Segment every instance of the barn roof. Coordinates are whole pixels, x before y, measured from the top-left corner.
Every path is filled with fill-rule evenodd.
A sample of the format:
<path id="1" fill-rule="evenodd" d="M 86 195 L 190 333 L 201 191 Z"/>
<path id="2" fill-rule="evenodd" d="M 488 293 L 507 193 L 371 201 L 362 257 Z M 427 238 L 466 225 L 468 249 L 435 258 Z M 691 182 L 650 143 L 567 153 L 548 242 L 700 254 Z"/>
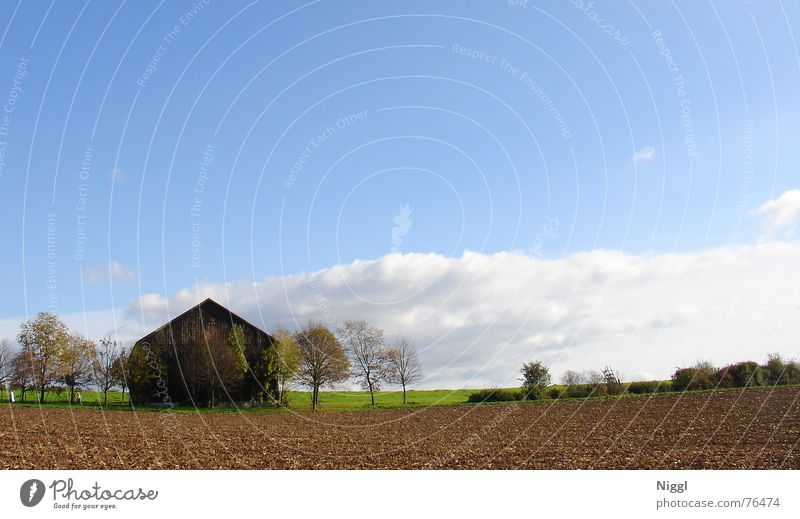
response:
<path id="1" fill-rule="evenodd" d="M 171 319 L 154 330 L 150 332 L 141 338 L 140 341 L 166 328 L 176 321 L 188 314 L 202 307 L 212 306 L 229 314 L 233 320 L 240 321 L 259 332 L 269 336 L 269 334 L 263 330 L 219 303 L 211 298 L 206 298 L 205 300 L 191 307 L 185 311 Z"/>

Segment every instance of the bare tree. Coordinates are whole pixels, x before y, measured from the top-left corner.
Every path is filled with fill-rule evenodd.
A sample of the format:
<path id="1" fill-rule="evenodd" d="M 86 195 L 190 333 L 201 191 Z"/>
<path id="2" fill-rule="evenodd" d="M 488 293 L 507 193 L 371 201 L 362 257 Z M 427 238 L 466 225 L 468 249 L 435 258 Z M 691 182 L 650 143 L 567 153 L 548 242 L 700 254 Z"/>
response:
<path id="1" fill-rule="evenodd" d="M 392 348 L 388 350 L 388 357 L 391 370 L 390 381 L 401 385 L 403 392 L 403 405 L 407 404 L 406 390 L 407 386 L 417 382 L 423 378 L 423 372 L 417 351 L 411 343 L 407 336 L 400 334 L 395 341 Z"/>
<path id="2" fill-rule="evenodd" d="M 382 382 L 386 381 L 392 373 L 387 350 L 384 346 L 382 330 L 374 327 L 370 327 L 366 321 L 351 321 L 345 322 L 339 329 L 340 341 L 344 344 L 354 369 L 354 375 L 359 381 L 362 387 L 370 392 L 371 404 L 375 405 L 374 393 L 380 389 Z"/>
<path id="3" fill-rule="evenodd" d="M 119 376 L 120 374 L 116 368 L 118 362 L 119 354 L 118 346 L 116 341 L 109 337 L 104 337 L 100 342 L 100 346 L 96 350 L 92 363 L 93 380 L 97 387 L 102 391 L 104 396 L 103 405 L 107 407 L 108 395 L 109 390 L 119 384 Z"/>
<path id="4" fill-rule="evenodd" d="M 569 386 L 573 386 L 582 384 L 586 383 L 586 378 L 583 373 L 571 370 L 564 371 L 562 378 L 562 384 Z"/>
<path id="5" fill-rule="evenodd" d="M 10 340 L 6 339 L 2 339 L 0 342 L 0 391 L 5 386 L 9 384 L 12 378 L 13 369 L 12 364 L 13 357 L 12 344 Z"/>
<path id="6" fill-rule="evenodd" d="M 295 335 L 295 340 L 299 349 L 300 365 L 297 375 L 297 381 L 311 389 L 312 409 L 316 410 L 319 403 L 319 390 L 323 385 L 332 386 L 349 378 L 350 364 L 346 353 L 337 339 L 324 325 L 318 322 L 310 321 L 307 326 L 299 330 Z"/>
<path id="7" fill-rule="evenodd" d="M 115 359 L 113 367 L 115 380 L 117 381 L 117 385 L 122 389 L 121 399 L 121 403 L 124 403 L 125 392 L 129 384 L 128 361 L 129 357 L 129 353 L 125 347 L 122 347 Z"/>
<path id="8" fill-rule="evenodd" d="M 60 376 L 59 367 L 60 360 L 68 346 L 69 338 L 69 332 L 66 325 L 54 314 L 47 312 L 40 312 L 34 319 L 22 323 L 17 339 L 23 350 L 27 352 L 32 367 L 35 385 L 40 390 L 40 402 L 45 401 L 45 389 Z"/>
<path id="9" fill-rule="evenodd" d="M 73 403 L 75 390 L 80 388 L 92 381 L 92 364 L 96 354 L 96 344 L 92 341 L 78 334 L 73 334 L 69 338 L 67 347 L 62 351 L 58 361 L 58 370 L 64 383 L 69 389 L 69 402 Z"/>

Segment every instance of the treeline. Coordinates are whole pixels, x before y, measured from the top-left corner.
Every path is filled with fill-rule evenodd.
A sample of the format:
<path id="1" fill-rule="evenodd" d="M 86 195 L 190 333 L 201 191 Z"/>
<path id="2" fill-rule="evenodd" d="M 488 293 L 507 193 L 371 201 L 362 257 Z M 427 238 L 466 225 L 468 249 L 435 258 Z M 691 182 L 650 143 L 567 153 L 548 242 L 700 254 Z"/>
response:
<path id="1" fill-rule="evenodd" d="M 405 335 L 399 335 L 388 345 L 382 329 L 371 326 L 366 321 L 348 321 L 340 325 L 334 332 L 318 321 L 310 321 L 294 333 L 278 326 L 273 334 L 275 341 L 258 361 L 258 369 L 248 364 L 244 356 L 245 331 L 239 326 L 234 326 L 228 336 L 221 335 L 211 322 L 204 331 L 202 342 L 197 349 L 208 353 L 208 358 L 198 357 L 181 364 L 184 380 L 191 390 L 195 384 L 205 385 L 210 395 L 208 406 L 219 404 L 219 396 L 240 385 L 248 371 L 265 387 L 277 387 L 276 394 L 270 394 L 269 399 L 280 405 L 288 405 L 288 389 L 295 384 L 309 389 L 313 410 L 319 405 L 320 390 L 324 387 L 333 388 L 352 379 L 371 394 L 371 403 L 375 406 L 375 395 L 385 384 L 395 384 L 403 390 L 403 404 L 407 404 L 406 389 L 424 377 L 417 350 Z M 75 395 L 82 389 L 93 387 L 103 393 L 103 404 L 107 406 L 109 390 L 121 387 L 124 398 L 126 388 L 151 377 L 147 362 L 132 361 L 127 351 L 108 336 L 97 343 L 72 331 L 55 314 L 44 312 L 21 325 L 17 340 L 19 348 L 15 350 L 9 340 L 0 341 L 0 387 L 18 391 L 23 402 L 27 392 L 35 390 L 38 402 L 45 403 L 49 392 L 61 393 L 68 389 L 70 403 L 75 402 Z"/>
<path id="2" fill-rule="evenodd" d="M 768 354 L 767 362 L 762 365 L 753 361 L 745 361 L 718 368 L 707 361 L 701 361 L 690 367 L 677 368 L 669 380 L 634 381 L 625 383 L 621 382 L 617 373 L 608 367 L 601 371 L 590 370 L 581 372 L 569 370 L 564 373 L 561 385 L 551 387 L 549 368 L 539 361 L 525 363 L 521 370 L 522 388 L 494 388 L 475 391 L 467 398 L 470 403 L 594 397 L 627 394 L 651 394 L 668 392 L 790 385 L 800 385 L 800 363 L 794 360 L 786 360 L 779 353 Z"/>
<path id="3" fill-rule="evenodd" d="M 310 389 L 312 409 L 316 409 L 319 403 L 320 388 L 325 387 L 332 388 L 349 380 L 355 380 L 364 389 L 370 392 L 371 404 L 375 406 L 375 394 L 385 384 L 395 384 L 402 388 L 404 406 L 407 402 L 406 393 L 408 387 L 422 379 L 423 373 L 417 350 L 405 335 L 399 334 L 390 346 L 386 344 L 383 330 L 369 325 L 366 321 L 351 320 L 340 325 L 334 333 L 319 321 L 310 321 L 293 334 L 281 328 L 275 331 L 277 357 L 283 367 L 279 379 L 280 403 L 285 403 L 287 386 L 293 382 Z"/>
<path id="4" fill-rule="evenodd" d="M 126 349 L 119 347 L 116 341 L 107 336 L 98 343 L 70 330 L 56 315 L 48 312 L 41 312 L 33 319 L 22 323 L 17 339 L 20 348 L 15 352 L 10 340 L 5 339 L 0 342 L 0 387 L 7 387 L 11 399 L 11 391 L 17 389 L 23 402 L 27 391 L 36 391 L 38 402 L 45 403 L 49 391 L 60 393 L 68 389 L 70 404 L 75 401 L 75 393 L 91 385 L 103 393 L 103 404 L 107 406 L 109 390 L 118 386 L 124 392 L 127 386 L 126 366 L 128 355 Z"/>

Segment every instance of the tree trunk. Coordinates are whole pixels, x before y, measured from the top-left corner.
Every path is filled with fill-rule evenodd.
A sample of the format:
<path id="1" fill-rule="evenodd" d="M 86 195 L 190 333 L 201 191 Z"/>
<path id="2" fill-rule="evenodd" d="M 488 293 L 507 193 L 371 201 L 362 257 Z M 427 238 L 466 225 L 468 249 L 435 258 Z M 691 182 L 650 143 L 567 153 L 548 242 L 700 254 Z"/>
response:
<path id="1" fill-rule="evenodd" d="M 74 386 L 70 385 L 70 396 L 69 401 L 70 405 L 73 404 L 74 390 Z"/>
<path id="2" fill-rule="evenodd" d="M 122 386 L 122 390 L 121 403 L 125 404 L 124 403 L 124 399 L 126 387 L 124 386 Z"/>
<path id="3" fill-rule="evenodd" d="M 403 390 L 403 403 L 404 407 L 407 403 L 406 394 L 406 388 L 405 383 L 402 384 Z"/>
<path id="4" fill-rule="evenodd" d="M 43 403 L 44 402 L 45 392 L 45 385 L 43 384 L 41 385 L 40 394 L 40 398 L 39 403 Z"/>
<path id="5" fill-rule="evenodd" d="M 375 404 L 374 394 L 373 385 L 368 378 L 368 385 L 370 393 L 371 399 L 371 405 L 374 406 Z"/>
<path id="6" fill-rule="evenodd" d="M 104 407 L 107 407 L 107 400 L 108 392 L 107 388 L 104 392 Z"/>

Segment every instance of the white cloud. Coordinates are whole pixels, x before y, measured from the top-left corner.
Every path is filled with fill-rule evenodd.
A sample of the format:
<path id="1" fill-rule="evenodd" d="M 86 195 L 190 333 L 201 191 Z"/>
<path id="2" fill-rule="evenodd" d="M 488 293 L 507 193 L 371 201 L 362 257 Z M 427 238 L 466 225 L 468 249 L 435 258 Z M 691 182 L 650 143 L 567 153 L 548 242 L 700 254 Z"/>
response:
<path id="1" fill-rule="evenodd" d="M 800 223 L 800 189 L 795 189 L 782 193 L 778 198 L 770 200 L 754 211 L 763 218 L 763 224 L 761 238 L 763 240 L 769 240 L 781 237 L 786 238 L 793 238 Z"/>
<path id="2" fill-rule="evenodd" d="M 639 150 L 634 153 L 632 158 L 634 162 L 649 160 L 653 159 L 655 155 L 655 148 L 651 146 L 646 146 Z"/>
<path id="3" fill-rule="evenodd" d="M 88 283 L 92 284 L 108 282 L 112 280 L 123 282 L 132 282 L 136 280 L 136 273 L 126 268 L 116 260 L 112 260 L 108 266 L 92 266 L 84 269 L 84 280 Z"/>
<path id="4" fill-rule="evenodd" d="M 768 352 L 779 350 L 789 356 L 799 356 L 797 338 L 800 334 L 800 292 L 788 279 L 800 279 L 800 242 L 775 242 L 743 247 L 731 247 L 686 254 L 636 255 L 604 250 L 580 253 L 556 260 L 544 260 L 517 253 L 484 254 L 467 252 L 459 259 L 433 254 L 391 254 L 373 261 L 359 261 L 315 272 L 268 278 L 257 282 L 206 283 L 177 292 L 169 298 L 147 293 L 132 303 L 127 315 L 135 321 L 129 329 L 151 328 L 209 296 L 268 330 L 278 322 L 292 327 L 314 316 L 333 326 L 346 319 L 365 319 L 392 333 L 404 329 L 420 349 L 427 373 L 426 387 L 473 387 L 516 384 L 518 366 L 526 359 L 539 358 L 551 365 L 557 378 L 564 369 L 598 369 L 609 363 L 628 377 L 667 377 L 675 367 L 706 357 L 721 364 L 743 359 L 763 360 Z"/>

